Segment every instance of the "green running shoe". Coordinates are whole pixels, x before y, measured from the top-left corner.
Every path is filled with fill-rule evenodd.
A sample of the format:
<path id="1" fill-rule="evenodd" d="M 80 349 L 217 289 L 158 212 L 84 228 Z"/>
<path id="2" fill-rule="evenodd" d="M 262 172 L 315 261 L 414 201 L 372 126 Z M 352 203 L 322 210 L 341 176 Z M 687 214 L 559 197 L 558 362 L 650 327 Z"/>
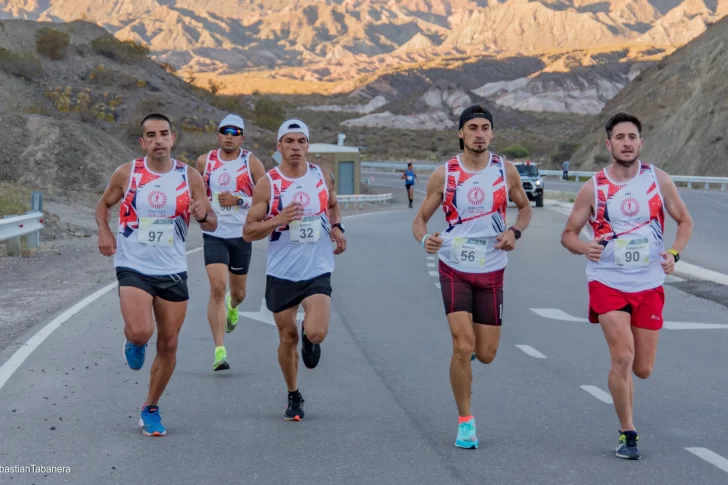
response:
<path id="1" fill-rule="evenodd" d="M 215 348 L 215 361 L 213 367 L 214 371 L 230 369 L 230 366 L 226 359 L 227 355 L 226 354 L 226 350 L 224 346 L 220 346 Z"/>
<path id="2" fill-rule="evenodd" d="M 231 333 L 235 329 L 238 322 L 238 308 L 231 308 L 230 304 L 231 300 L 231 296 L 229 293 L 226 298 L 227 316 L 226 333 Z"/>

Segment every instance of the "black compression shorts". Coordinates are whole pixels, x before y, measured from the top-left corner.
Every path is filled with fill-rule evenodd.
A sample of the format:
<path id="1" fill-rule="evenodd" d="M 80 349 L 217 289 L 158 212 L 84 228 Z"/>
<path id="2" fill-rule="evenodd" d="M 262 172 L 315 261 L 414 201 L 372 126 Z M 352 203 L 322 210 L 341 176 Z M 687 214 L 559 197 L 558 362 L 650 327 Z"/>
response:
<path id="1" fill-rule="evenodd" d="M 206 266 L 212 264 L 223 264 L 227 265 L 230 273 L 237 275 L 245 275 L 248 273 L 252 254 L 252 243 L 248 243 L 241 238 L 221 238 L 213 236 L 207 234 L 203 234 L 204 254 L 204 261 Z"/>
<path id="2" fill-rule="evenodd" d="M 503 289 L 504 269 L 488 273 L 466 273 L 451 268 L 440 260 L 439 265 L 439 274 L 442 296 L 446 314 L 463 311 L 472 314 L 473 323 L 498 326 L 502 325 L 503 295 Z"/>

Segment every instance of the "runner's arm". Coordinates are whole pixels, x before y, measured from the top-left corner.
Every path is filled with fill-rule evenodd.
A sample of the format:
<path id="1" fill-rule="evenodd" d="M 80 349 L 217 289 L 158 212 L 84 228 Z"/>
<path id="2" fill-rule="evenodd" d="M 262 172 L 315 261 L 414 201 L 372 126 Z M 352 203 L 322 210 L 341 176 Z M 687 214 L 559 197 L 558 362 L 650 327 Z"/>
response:
<path id="1" fill-rule="evenodd" d="M 207 154 L 202 154 L 204 155 L 199 156 L 196 162 L 196 169 L 200 174 L 204 176 L 204 172 L 206 167 L 207 159 Z"/>
<path id="2" fill-rule="evenodd" d="M 250 242 L 263 239 L 267 237 L 280 225 L 276 217 L 265 221 L 270 200 L 270 182 L 268 177 L 263 177 L 254 187 L 252 201 L 243 229 L 243 238 L 246 242 Z"/>
<path id="3" fill-rule="evenodd" d="M 341 213 L 340 206 L 337 199 L 335 185 L 335 180 L 333 172 L 329 172 L 329 176 L 326 180 L 327 185 L 329 193 L 329 201 L 328 206 L 330 223 L 333 224 L 342 222 L 342 218 Z"/>
<path id="4" fill-rule="evenodd" d="M 660 188 L 667 212 L 673 218 L 677 224 L 677 232 L 675 241 L 671 248 L 679 253 L 681 253 L 687 245 L 692 233 L 693 227 L 693 221 L 688 209 L 681 197 L 675 184 L 671 177 L 665 172 L 657 168 L 655 168 Z"/>
<path id="5" fill-rule="evenodd" d="M 205 213 L 205 217 L 199 218 L 206 221 L 199 223 L 201 228 L 206 231 L 213 232 L 217 229 L 217 215 L 212 209 L 211 204 L 208 198 L 202 175 L 195 171 L 189 171 L 189 180 L 191 196 L 191 200 L 195 202 L 201 206 Z M 193 216 L 197 220 L 193 213 L 192 218 Z"/>
<path id="6" fill-rule="evenodd" d="M 126 191 L 129 182 L 132 163 L 128 163 L 118 167 L 111 176 L 109 183 L 97 204 L 95 216 L 99 232 L 99 236 L 106 235 L 113 235 L 109 227 L 109 217 L 110 209 L 120 202 Z"/>
<path id="7" fill-rule="evenodd" d="M 249 171 L 253 188 L 265 175 L 266 171 L 264 165 L 255 155 L 250 155 L 248 162 Z M 232 194 L 242 201 L 242 207 L 247 209 L 251 207 L 253 198 L 241 190 Z"/>
<path id="8" fill-rule="evenodd" d="M 512 162 L 506 160 L 506 174 L 508 182 L 508 194 L 518 209 L 517 219 L 513 225 L 519 232 L 524 232 L 530 223 L 532 216 L 532 207 L 523 187 L 519 172 Z"/>
<path id="9" fill-rule="evenodd" d="M 587 246 L 584 242 L 580 240 L 579 235 L 586 224 L 592 212 L 594 197 L 594 187 L 593 183 L 590 179 L 582 187 L 579 191 L 575 199 L 571 212 L 561 236 L 561 244 L 573 254 L 584 254 L 587 250 Z"/>
<path id="10" fill-rule="evenodd" d="M 427 186 L 426 195 L 412 223 L 412 229 L 413 235 L 417 242 L 421 243 L 424 236 L 428 234 L 427 223 L 442 203 L 444 194 L 445 172 L 445 165 L 437 168 L 430 177 Z"/>

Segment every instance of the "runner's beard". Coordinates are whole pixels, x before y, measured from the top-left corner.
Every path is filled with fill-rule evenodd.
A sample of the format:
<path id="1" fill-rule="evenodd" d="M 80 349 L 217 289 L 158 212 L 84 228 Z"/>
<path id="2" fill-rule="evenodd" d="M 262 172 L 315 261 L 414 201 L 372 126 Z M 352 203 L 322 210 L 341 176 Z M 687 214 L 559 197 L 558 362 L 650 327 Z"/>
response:
<path id="1" fill-rule="evenodd" d="M 465 145 L 468 150 L 474 153 L 478 154 L 486 152 L 488 148 L 487 146 L 488 145 L 484 143 L 482 148 L 476 148 L 466 145 Z"/>
<path id="2" fill-rule="evenodd" d="M 639 157 L 639 151 L 635 150 L 633 157 L 629 159 L 624 159 L 619 157 L 619 155 L 612 152 L 613 157 L 616 162 L 620 165 L 624 167 L 630 167 L 636 162 Z"/>

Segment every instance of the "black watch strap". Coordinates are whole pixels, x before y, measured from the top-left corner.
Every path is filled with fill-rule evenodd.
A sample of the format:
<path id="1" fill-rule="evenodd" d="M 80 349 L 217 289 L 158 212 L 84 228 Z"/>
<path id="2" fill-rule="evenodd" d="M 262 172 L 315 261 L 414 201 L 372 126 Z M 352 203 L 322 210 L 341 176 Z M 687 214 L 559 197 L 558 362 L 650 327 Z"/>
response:
<path id="1" fill-rule="evenodd" d="M 201 224 L 207 221 L 208 215 L 207 211 L 205 214 L 205 217 L 201 220 L 195 219 L 197 222 Z"/>
<path id="2" fill-rule="evenodd" d="M 332 223 L 332 228 L 336 227 L 338 228 L 344 233 L 345 231 L 341 223 L 334 223 L 333 225 Z"/>
<path id="3" fill-rule="evenodd" d="M 521 231 L 520 231 L 514 227 L 511 226 L 509 229 L 513 231 L 515 235 L 515 239 L 517 240 L 520 239 L 521 235 Z"/>

